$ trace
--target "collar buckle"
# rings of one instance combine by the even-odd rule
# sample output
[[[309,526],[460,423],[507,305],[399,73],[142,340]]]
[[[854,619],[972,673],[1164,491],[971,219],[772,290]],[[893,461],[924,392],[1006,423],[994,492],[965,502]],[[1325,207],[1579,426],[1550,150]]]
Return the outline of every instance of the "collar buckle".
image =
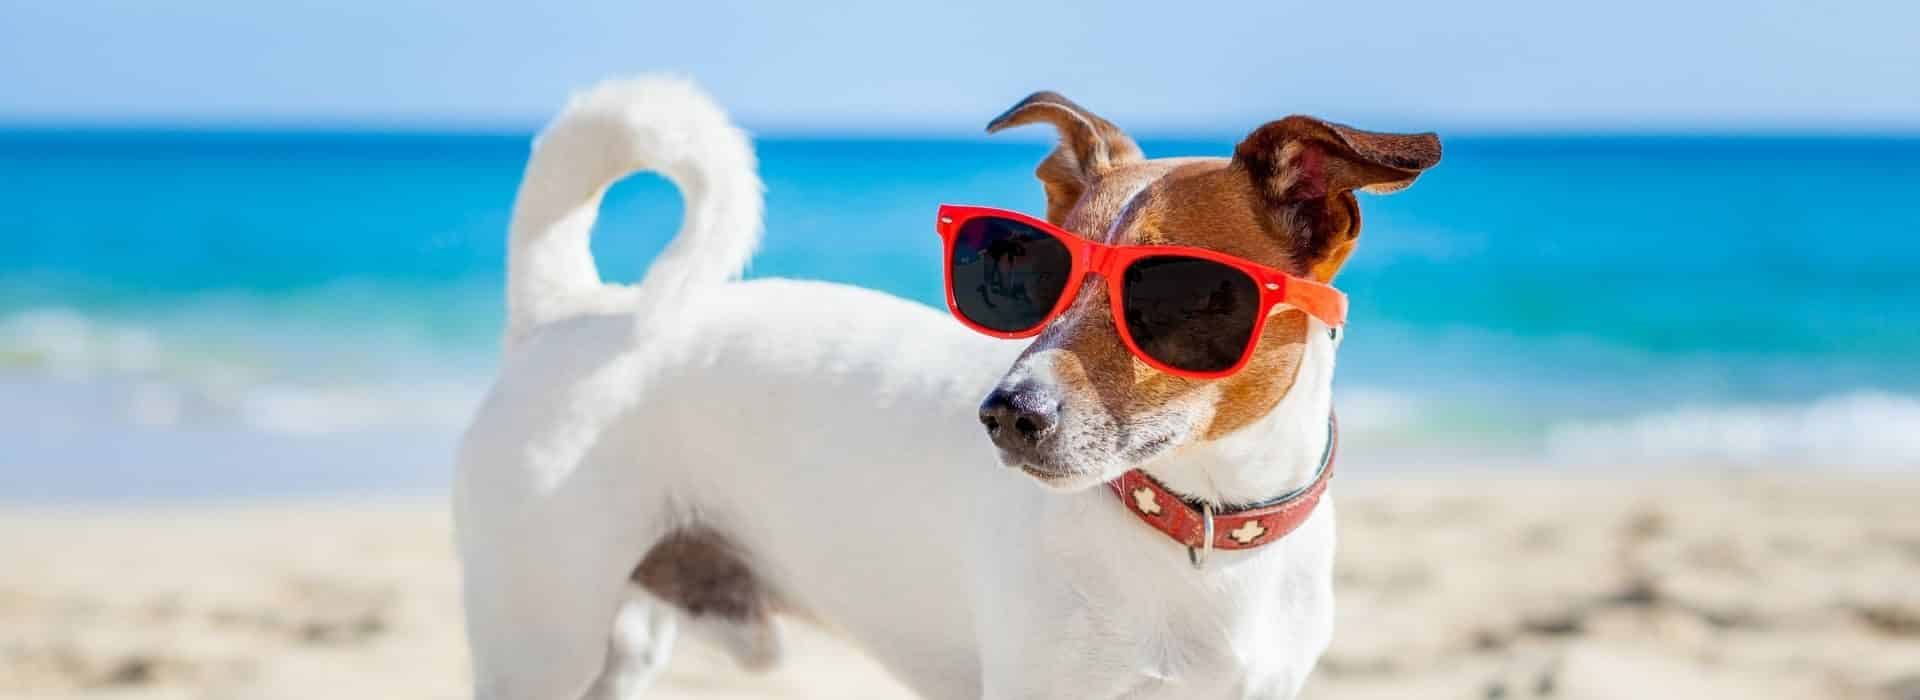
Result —
[[[1214,548],[1215,530],[1215,521],[1213,504],[1203,502],[1201,506],[1202,518],[1202,543],[1201,547],[1188,546],[1189,561],[1196,570],[1204,570],[1206,561]]]

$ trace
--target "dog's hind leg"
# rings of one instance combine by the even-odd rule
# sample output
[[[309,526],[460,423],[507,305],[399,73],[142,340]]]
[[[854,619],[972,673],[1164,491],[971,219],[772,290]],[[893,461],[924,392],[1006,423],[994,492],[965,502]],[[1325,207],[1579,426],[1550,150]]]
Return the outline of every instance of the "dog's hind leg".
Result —
[[[688,633],[715,643],[728,651],[741,666],[757,670],[773,666],[780,658],[781,636],[775,615],[775,596],[750,565],[749,558],[719,531],[696,525],[672,531],[658,541],[634,570],[633,581],[680,614],[687,624]]]
[[[607,647],[605,663],[600,676],[586,695],[586,700],[630,700],[637,698],[669,660],[676,633],[677,615],[674,610],[636,588],[616,618]]]
[[[614,628],[631,629],[621,613],[632,590],[617,562],[603,553],[616,550],[618,546],[597,537],[565,538],[570,533],[552,524],[553,518],[521,517],[517,522],[466,529],[469,540],[462,558],[466,572],[463,586],[477,700],[575,700],[588,696],[611,653],[609,647]],[[615,644],[622,659],[631,644]],[[484,535],[490,538],[484,547],[473,543]]]
[[[625,661],[664,653],[643,643],[657,635],[634,633],[638,630],[666,629],[648,619],[625,614],[637,593],[629,578],[635,560],[661,529],[645,526],[657,518],[609,516],[602,504],[608,481],[594,476],[597,462],[591,460],[561,486],[542,492],[504,488],[470,473],[456,486],[455,519],[463,572],[463,594],[476,700],[581,700],[600,680],[609,657],[620,659],[623,669],[640,667]],[[611,685],[633,685],[646,674],[617,674]]]

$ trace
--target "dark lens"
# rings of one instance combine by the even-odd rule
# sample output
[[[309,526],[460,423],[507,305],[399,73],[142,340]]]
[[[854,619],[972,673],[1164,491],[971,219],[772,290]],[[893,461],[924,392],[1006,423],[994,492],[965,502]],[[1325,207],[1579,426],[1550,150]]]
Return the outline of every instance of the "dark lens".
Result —
[[[1125,321],[1134,341],[1146,355],[1169,366],[1188,371],[1217,372],[1231,368],[1242,355],[1250,341],[1260,303],[1260,293],[1252,277],[1230,266],[1197,258],[1170,256],[1142,258],[1126,268],[1122,291]]]
[[[1072,268],[1070,252],[1063,243],[1039,229],[1017,221],[994,217],[980,217],[967,220],[955,235],[949,271],[953,296],[960,313],[975,323],[996,331],[1009,332],[1029,330],[1044,321],[1065,289]]]

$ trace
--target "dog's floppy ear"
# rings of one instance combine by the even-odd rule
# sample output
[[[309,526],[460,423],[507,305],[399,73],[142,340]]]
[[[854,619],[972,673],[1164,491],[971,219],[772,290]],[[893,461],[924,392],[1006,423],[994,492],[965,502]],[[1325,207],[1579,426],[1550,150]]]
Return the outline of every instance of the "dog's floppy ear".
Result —
[[[1247,173],[1267,207],[1269,223],[1282,235],[1289,235],[1297,259],[1317,280],[1328,281],[1349,256],[1359,232],[1360,218],[1354,190],[1385,194],[1405,188],[1441,158],[1441,144],[1434,133],[1400,134],[1371,132],[1296,114],[1257,128],[1237,146],[1232,162]]]
[[[1064,219],[1090,183],[1116,166],[1142,160],[1144,155],[1131,138],[1114,125],[1055,92],[1043,91],[1032,94],[990,122],[986,129],[990,134],[1007,128],[1039,122],[1049,123],[1059,131],[1059,144],[1037,169],[1036,174],[1043,184],[1047,198],[1047,220],[1061,226]]]

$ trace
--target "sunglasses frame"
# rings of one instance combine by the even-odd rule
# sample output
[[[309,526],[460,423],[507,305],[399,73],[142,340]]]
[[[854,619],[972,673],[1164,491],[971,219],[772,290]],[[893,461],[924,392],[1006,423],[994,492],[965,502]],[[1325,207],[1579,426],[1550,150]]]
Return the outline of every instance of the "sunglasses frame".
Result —
[[[943,241],[942,259],[946,302],[952,315],[967,327],[986,335],[1009,340],[1037,336],[1075,301],[1088,274],[1097,274],[1107,281],[1111,314],[1122,341],[1132,355],[1160,372],[1195,379],[1213,379],[1229,376],[1243,369],[1251,358],[1274,307],[1283,304],[1302,311],[1335,328],[1345,325],[1347,310],[1346,295],[1331,286],[1238,257],[1203,248],[1157,245],[1110,245],[1081,238],[1043,220],[1014,211],[982,206],[943,204],[939,207],[936,228]],[[1165,256],[1194,258],[1221,264],[1246,274],[1261,292],[1260,305],[1248,341],[1233,366],[1217,371],[1197,371],[1173,367],[1150,356],[1134,340],[1123,313],[1124,271],[1140,259]],[[1032,327],[1014,331],[1001,331],[983,326],[966,317],[958,307],[953,288],[953,249],[956,235],[967,221],[985,217],[1004,218],[1035,228],[1059,240],[1069,252],[1072,267],[1062,294],[1048,314]]]

